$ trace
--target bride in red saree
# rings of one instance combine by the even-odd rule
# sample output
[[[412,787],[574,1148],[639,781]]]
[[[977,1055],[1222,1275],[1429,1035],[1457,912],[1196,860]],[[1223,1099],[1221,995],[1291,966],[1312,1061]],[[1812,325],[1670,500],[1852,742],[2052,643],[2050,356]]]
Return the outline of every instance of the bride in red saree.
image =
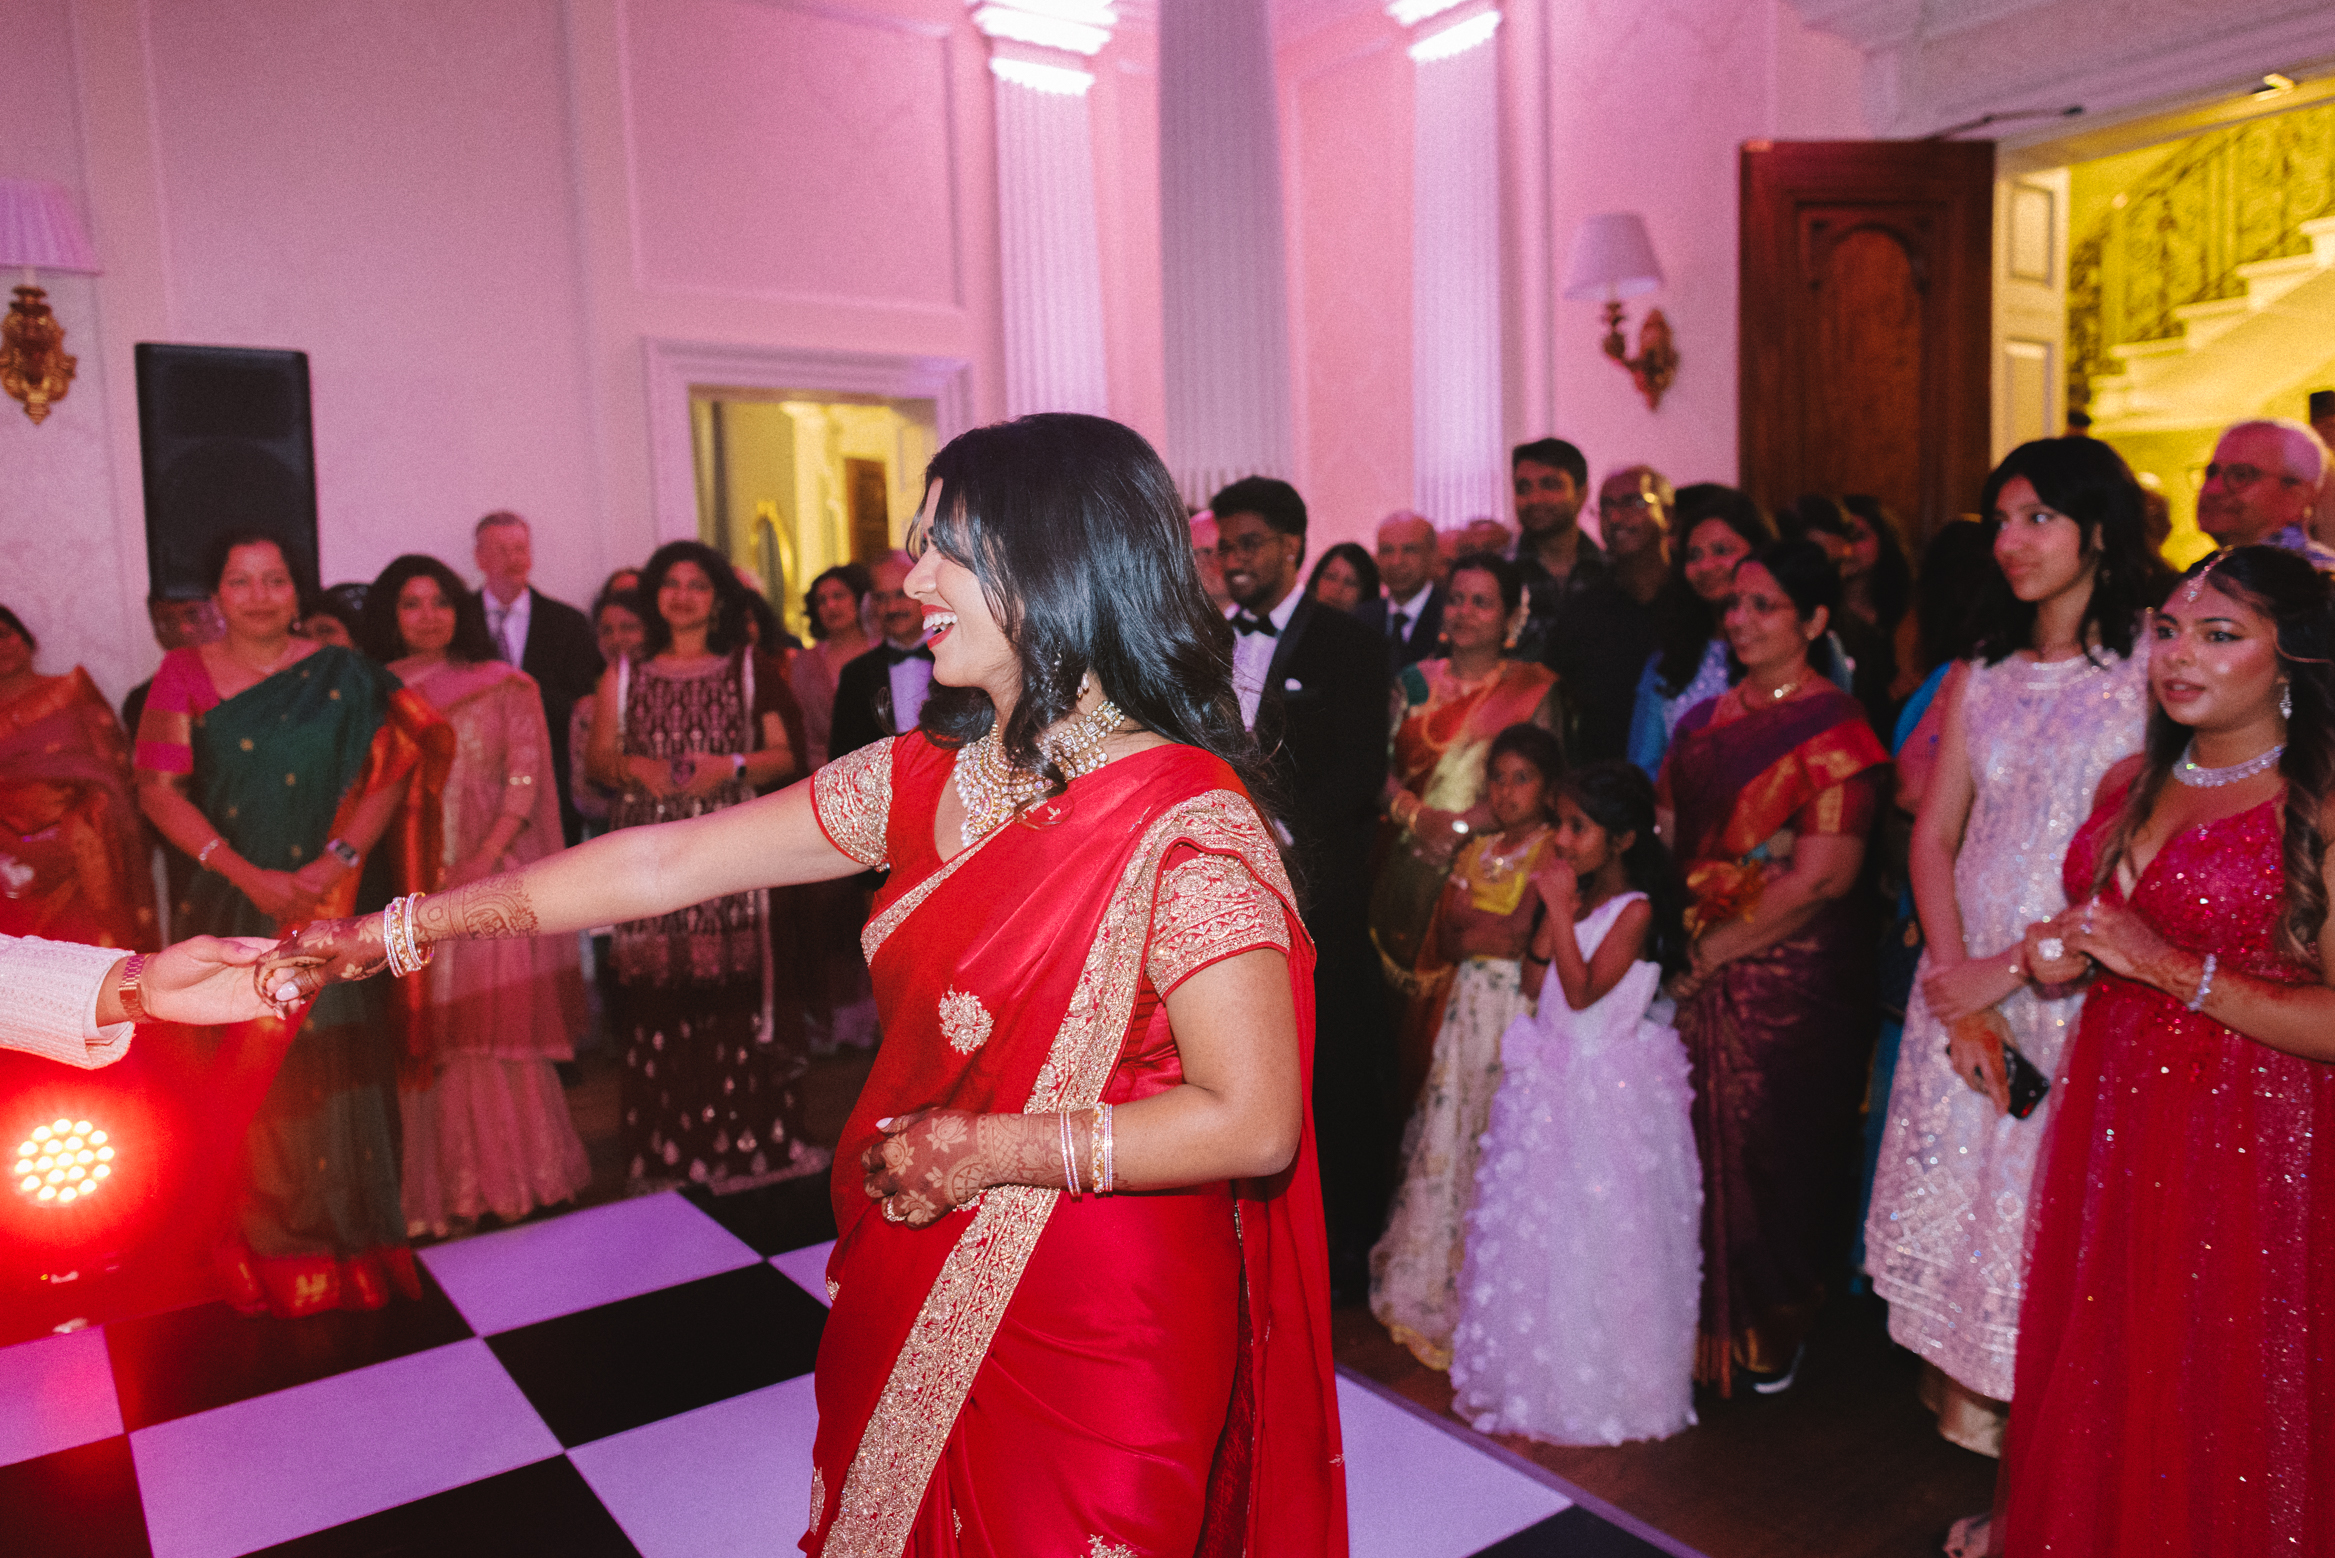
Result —
[[[310,928],[282,954],[358,978],[450,938],[556,932],[757,887],[830,879],[888,862],[891,874],[864,935],[885,1038],[835,1157],[836,1242],[816,1384],[820,1410],[807,1553],[1322,1556],[1346,1553],[1343,1477],[1329,1345],[1326,1247],[1310,1117],[1312,950],[1248,775],[1256,760],[1230,687],[1231,633],[1201,591],[1171,479],[1140,437],[1102,418],[1041,415],[963,435],[928,470],[928,543],[907,584],[926,609],[937,683],[918,730],[851,755],[785,792],[699,819],[625,831],[393,914]]]

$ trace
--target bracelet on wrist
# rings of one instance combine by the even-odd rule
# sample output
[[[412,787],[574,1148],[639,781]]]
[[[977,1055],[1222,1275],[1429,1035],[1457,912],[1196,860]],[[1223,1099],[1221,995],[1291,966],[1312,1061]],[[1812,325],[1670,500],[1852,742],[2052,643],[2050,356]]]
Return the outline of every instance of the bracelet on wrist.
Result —
[[[2211,992],[2217,967],[2217,958],[2214,952],[2209,951],[2204,954],[2202,966],[2195,985],[2193,993],[2186,1003],[2186,1009],[2191,1012],[2199,1012]]]

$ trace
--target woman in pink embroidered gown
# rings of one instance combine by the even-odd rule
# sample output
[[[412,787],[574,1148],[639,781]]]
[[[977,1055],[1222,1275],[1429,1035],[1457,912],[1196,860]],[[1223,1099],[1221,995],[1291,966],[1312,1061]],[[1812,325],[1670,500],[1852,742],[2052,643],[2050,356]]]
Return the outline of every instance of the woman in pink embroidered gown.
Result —
[[[401,1098],[404,1215],[409,1235],[439,1234],[489,1213],[513,1222],[535,1208],[571,1199],[589,1183],[591,1172],[553,1063],[569,1059],[586,1018],[576,940],[573,936],[529,938],[452,947],[429,968],[423,1022]],[[540,858],[563,844],[545,720],[534,679],[495,658],[482,607],[445,563],[410,553],[393,561],[372,586],[360,626],[366,648],[445,719],[458,743],[442,797],[444,884],[457,887]]]
[[[422,941],[654,914],[700,897],[892,867],[865,937],[886,1038],[842,1141],[833,1189],[841,1234],[830,1262],[807,1551],[817,1554],[1181,1554],[1338,1558],[1346,1551],[1342,1470],[1328,1342],[1326,1243],[1309,1113],[1311,954],[1269,831],[1240,774],[1258,763],[1231,686],[1232,631],[1202,593],[1172,480],[1138,435],[1100,418],[1042,415],[962,435],[931,466],[931,543],[906,581],[933,631],[936,688],[919,729],[863,749],[781,794],[671,826],[635,828],[418,906]],[[306,933],[287,955],[323,957],[343,977],[381,965],[381,917]]]
[[[2097,965],[2078,1030],[2052,1082],[2056,1105],[2038,1171],[1996,1537],[2008,1555],[2250,1555],[2335,1552],[2335,1010],[2335,926],[2327,915],[2328,844],[2335,826],[2335,635],[2329,583],[2297,555],[2260,545],[2218,554],[2193,569],[2152,623],[2150,681],[2157,700],[2144,752],[2113,769],[2066,859],[2067,912],[2029,932],[2026,951],[2039,980],[2072,982]]]

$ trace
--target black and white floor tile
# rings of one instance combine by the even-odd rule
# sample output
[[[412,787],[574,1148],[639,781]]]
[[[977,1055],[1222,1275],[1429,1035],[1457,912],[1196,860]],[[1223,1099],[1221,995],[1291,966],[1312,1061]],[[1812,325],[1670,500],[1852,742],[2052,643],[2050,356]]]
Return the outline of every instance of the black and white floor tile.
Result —
[[[794,1554],[806,1510],[814,1413],[811,1372],[825,1316],[823,1272],[831,1232],[821,1179],[715,1200],[668,1193],[590,1209],[423,1251],[425,1302],[289,1322],[244,1319],[215,1304],[0,1347],[0,1550],[56,1558],[227,1558],[257,1553],[323,1558],[532,1554],[658,1558]],[[1354,1558],[1644,1558],[1685,1551],[1611,1511],[1599,1513],[1531,1464],[1352,1377],[1340,1377]]]

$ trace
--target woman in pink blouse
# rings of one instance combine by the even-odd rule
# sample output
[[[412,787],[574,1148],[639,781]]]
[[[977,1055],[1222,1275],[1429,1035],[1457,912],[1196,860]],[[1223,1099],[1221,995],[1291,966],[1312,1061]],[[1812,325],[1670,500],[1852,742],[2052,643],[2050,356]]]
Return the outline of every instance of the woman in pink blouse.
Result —
[[[589,1182],[591,1172],[552,1062],[571,1058],[585,1015],[577,944],[572,934],[470,944],[451,949],[429,969],[424,1019],[402,1092],[403,1148],[402,1203],[409,1235],[446,1234],[455,1223],[490,1213],[511,1222],[536,1207],[570,1199]],[[548,732],[534,679],[495,658],[480,604],[445,563],[410,553],[393,561],[370,589],[361,627],[366,648],[452,725],[458,744],[442,797],[444,884],[456,887],[530,862],[562,847]]]

